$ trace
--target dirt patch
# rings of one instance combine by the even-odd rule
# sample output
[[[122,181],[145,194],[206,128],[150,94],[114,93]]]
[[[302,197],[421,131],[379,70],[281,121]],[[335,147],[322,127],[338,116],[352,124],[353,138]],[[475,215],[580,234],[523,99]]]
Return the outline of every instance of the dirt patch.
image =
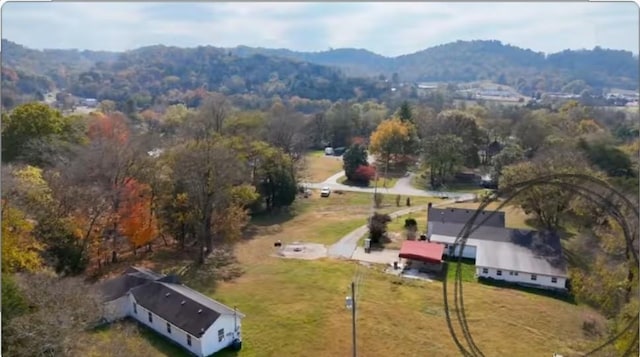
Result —
[[[278,250],[276,256],[283,258],[313,260],[325,257],[327,256],[327,249],[324,245],[315,243],[293,242],[294,243],[284,244],[280,247],[275,248]]]

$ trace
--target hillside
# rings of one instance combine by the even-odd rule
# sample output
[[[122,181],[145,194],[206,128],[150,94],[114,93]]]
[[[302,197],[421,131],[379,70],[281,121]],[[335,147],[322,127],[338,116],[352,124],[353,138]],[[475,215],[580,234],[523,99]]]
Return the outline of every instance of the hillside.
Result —
[[[18,97],[31,96],[47,91],[53,87],[67,89],[78,96],[125,101],[132,98],[139,103],[150,103],[161,97],[167,101],[184,101],[185,92],[203,89],[222,92],[229,95],[252,95],[264,98],[296,96],[312,100],[379,99],[392,87],[385,79],[404,82],[465,82],[486,80],[511,86],[526,96],[539,91],[562,91],[568,89],[577,94],[584,90],[599,91],[606,88],[638,90],[638,59],[629,52],[597,48],[577,51],[569,50],[549,55],[504,44],[498,41],[462,41],[436,46],[411,54],[390,58],[362,49],[336,49],[318,52],[298,52],[285,49],[270,49],[241,46],[229,49],[206,46],[183,48],[163,46],[151,46],[121,53],[69,50],[33,50],[6,40],[2,40],[3,94],[9,95],[7,106]]]
[[[381,74],[389,76],[397,72],[401,81],[450,81],[461,82],[481,80],[488,80],[513,86],[525,93],[537,90],[558,91],[565,85],[575,80],[583,80],[590,86],[596,89],[608,87],[623,87],[627,89],[637,89],[639,80],[638,69],[638,59],[631,52],[596,48],[592,50],[569,50],[547,55],[543,53],[504,44],[498,41],[458,41],[433,47],[414,53],[391,58],[381,56],[366,50],[346,49],[338,49],[320,52],[300,52],[259,48],[251,48],[243,46],[231,49],[241,55],[257,53],[272,56],[276,56],[343,68],[348,74],[357,75],[377,76]]]

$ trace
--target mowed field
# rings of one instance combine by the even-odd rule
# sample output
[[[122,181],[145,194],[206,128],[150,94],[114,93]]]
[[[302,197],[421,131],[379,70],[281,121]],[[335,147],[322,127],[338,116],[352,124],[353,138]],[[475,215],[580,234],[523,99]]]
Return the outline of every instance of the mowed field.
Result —
[[[333,175],[343,170],[343,163],[341,157],[331,156],[325,156],[324,151],[314,151],[305,155],[303,166],[304,166],[300,173],[302,181],[315,183],[324,181]]]
[[[355,193],[318,198],[317,192],[312,198],[299,201],[291,217],[261,217],[254,220],[253,235],[236,245],[235,254],[244,273],[237,278],[224,282],[200,282],[192,286],[229,306],[235,306],[247,316],[243,321],[243,349],[238,352],[223,351],[216,356],[345,356],[351,354],[351,313],[343,306],[356,271],[361,276],[358,295],[357,332],[358,355],[363,357],[390,356],[461,356],[449,333],[444,313],[442,282],[425,282],[401,279],[385,274],[376,267],[365,267],[353,262],[325,259],[313,261],[292,260],[273,257],[273,242],[278,239],[285,241],[303,240],[331,244],[357,226],[364,224],[370,209],[370,195]],[[487,356],[550,356],[554,351],[569,357],[586,351],[585,346],[593,346],[593,338],[585,335],[582,328],[584,320],[602,321],[601,317],[586,307],[522,291],[489,286],[472,281],[464,283],[464,297],[468,324],[475,341]],[[126,322],[98,332],[84,334],[87,350],[82,352],[84,356],[114,356],[106,346],[134,346],[135,356],[187,356],[181,350],[144,329],[126,329]],[[388,202],[394,207],[384,207],[388,212],[398,210],[391,196]]]

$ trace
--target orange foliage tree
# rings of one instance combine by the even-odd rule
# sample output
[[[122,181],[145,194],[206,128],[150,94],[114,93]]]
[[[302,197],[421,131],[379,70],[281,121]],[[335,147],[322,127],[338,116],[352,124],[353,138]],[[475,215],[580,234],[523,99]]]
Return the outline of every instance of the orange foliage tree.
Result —
[[[93,114],[93,119],[88,128],[88,136],[93,141],[114,141],[120,144],[126,143],[129,138],[129,129],[124,117],[120,113],[115,113],[107,115],[100,113]]]
[[[136,249],[153,241],[156,237],[158,233],[157,221],[152,207],[151,190],[148,185],[140,183],[134,179],[130,179],[125,184],[121,193],[121,199],[118,212],[119,224],[118,226],[120,233],[127,237],[133,249],[134,254],[136,254]]]

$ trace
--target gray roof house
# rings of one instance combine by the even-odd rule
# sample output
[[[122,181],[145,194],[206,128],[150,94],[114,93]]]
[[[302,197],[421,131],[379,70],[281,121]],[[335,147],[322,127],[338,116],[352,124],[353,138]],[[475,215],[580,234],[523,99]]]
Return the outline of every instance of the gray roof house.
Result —
[[[192,354],[200,357],[209,356],[227,347],[241,348],[241,321],[245,316],[236,310],[214,300],[180,283],[178,276],[160,274],[141,267],[130,267],[120,276],[100,284],[99,289],[103,297],[104,311],[104,318],[109,321],[130,317],[184,348]]]
[[[448,208],[434,208],[430,205],[428,209],[427,236],[431,242],[438,242],[445,245],[445,255],[474,259],[476,267],[476,276],[543,288],[557,290],[565,290],[568,276],[566,263],[558,235],[552,232],[545,232],[507,228],[505,224],[505,213],[497,211],[484,211],[477,216],[463,250],[460,245],[454,246],[455,239],[463,230],[465,225],[477,211],[470,209]]]

